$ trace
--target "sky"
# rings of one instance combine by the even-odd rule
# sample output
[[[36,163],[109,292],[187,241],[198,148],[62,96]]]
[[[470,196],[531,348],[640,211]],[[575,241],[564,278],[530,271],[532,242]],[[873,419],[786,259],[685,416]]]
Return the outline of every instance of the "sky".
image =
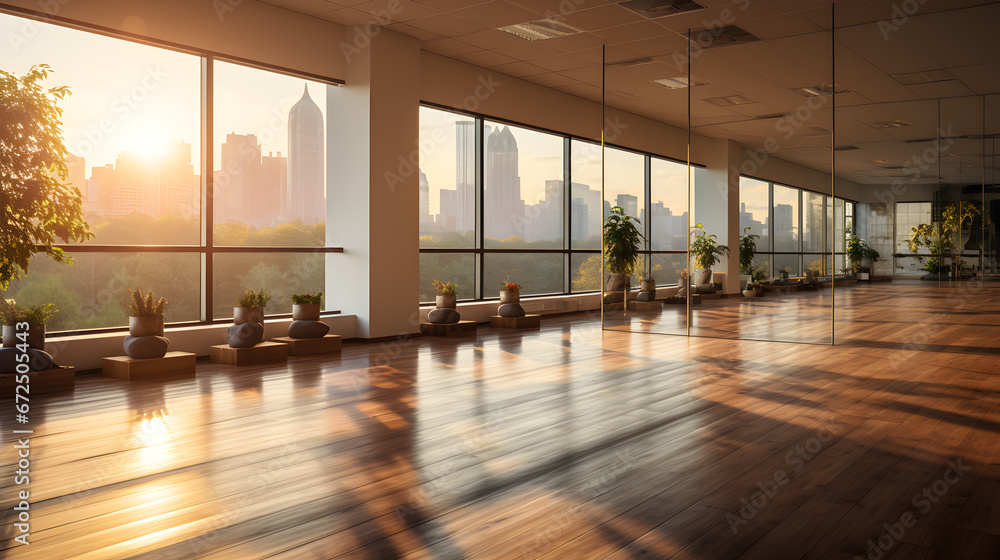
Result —
[[[183,140],[191,145],[195,173],[200,173],[200,87],[201,61],[199,57],[7,15],[0,14],[0,69],[21,76],[36,64],[48,64],[53,69],[44,86],[69,85],[73,95],[61,102],[64,137],[68,150],[86,159],[88,178],[92,167],[113,163],[120,152],[129,148],[155,158],[170,140]],[[336,87],[216,61],[215,114],[215,136],[216,168],[219,169],[219,147],[227,132],[252,133],[263,139],[262,153],[281,151],[287,155],[287,110],[301,97],[304,85],[309,84],[309,94],[325,115],[327,89]]]

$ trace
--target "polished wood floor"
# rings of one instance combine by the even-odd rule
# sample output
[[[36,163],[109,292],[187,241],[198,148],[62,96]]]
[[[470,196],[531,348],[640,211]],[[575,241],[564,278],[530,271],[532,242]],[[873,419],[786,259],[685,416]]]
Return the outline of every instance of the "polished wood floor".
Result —
[[[598,317],[586,314],[544,319],[540,332],[502,332],[481,326],[477,337],[446,339],[423,337],[382,344],[348,343],[338,357],[291,358],[287,365],[236,367],[200,363],[195,379],[138,384],[82,374],[73,394],[33,398],[29,425],[13,424],[12,400],[2,401],[2,557],[13,559],[448,559],[852,559],[1000,559],[1000,356],[981,349],[995,348],[996,300],[980,302],[961,314],[938,314],[948,296],[929,287],[888,284],[863,287],[852,296],[857,338],[870,334],[872,344],[834,346],[667,336],[601,330]],[[31,428],[31,544],[14,544],[14,461],[12,428]],[[937,350],[903,348],[906,328],[929,318],[948,333]],[[757,301],[732,309],[720,304],[713,320],[721,330],[725,314],[751,314]],[[908,301],[892,314],[876,310],[891,307],[894,290],[904,290]]]

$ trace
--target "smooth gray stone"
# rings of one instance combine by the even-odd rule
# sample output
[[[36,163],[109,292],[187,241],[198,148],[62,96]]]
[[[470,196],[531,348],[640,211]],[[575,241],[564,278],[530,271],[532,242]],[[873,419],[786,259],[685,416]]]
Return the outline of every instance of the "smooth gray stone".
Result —
[[[498,309],[498,315],[502,317],[525,317],[525,312],[522,306],[516,303],[501,304]]]
[[[694,286],[693,293],[702,294],[713,294],[716,292],[716,288],[714,284],[698,284]]]
[[[646,302],[651,302],[656,300],[656,295],[654,291],[647,291],[645,292],[640,292],[637,297],[637,301]]]
[[[436,324],[449,324],[458,323],[461,317],[460,313],[455,309],[449,308],[435,308],[428,313],[428,322]]]
[[[28,364],[30,371],[41,371],[49,369],[53,366],[53,359],[51,355],[41,350],[30,348],[27,350],[29,357]],[[0,372],[5,373],[15,373],[17,369],[17,365],[25,362],[17,362],[17,356],[22,353],[15,347],[5,347],[0,349]]]
[[[264,335],[264,327],[262,323],[258,322],[248,322],[238,325],[234,325],[229,328],[228,333],[228,343],[230,347],[237,348],[250,348],[263,341]]]
[[[330,329],[329,325],[319,321],[303,320],[297,320],[290,323],[288,333],[289,338],[297,339],[321,338],[328,334]]]
[[[123,348],[126,355],[136,359],[142,359],[161,358],[166,354],[169,343],[168,339],[164,337],[154,336],[144,336],[138,337],[126,336],[123,343]]]

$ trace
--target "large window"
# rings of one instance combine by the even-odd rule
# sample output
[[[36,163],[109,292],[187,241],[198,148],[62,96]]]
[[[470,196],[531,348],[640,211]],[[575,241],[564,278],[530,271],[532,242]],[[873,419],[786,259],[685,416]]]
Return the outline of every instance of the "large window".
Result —
[[[420,145],[433,148],[421,150],[420,173],[420,298],[423,303],[434,300],[433,279],[459,283],[459,300],[496,299],[501,281],[511,280],[522,285],[522,296],[598,291],[601,287],[601,235],[603,220],[612,206],[620,206],[638,220],[648,240],[636,276],[654,274],[659,284],[676,283],[676,270],[685,266],[687,221],[687,165],[613,147],[602,148],[596,143],[493,120],[488,120],[425,106],[420,108]]]
[[[230,317],[239,285],[270,291],[276,296],[266,309],[269,314],[289,313],[291,293],[320,291],[324,288],[325,253],[338,251],[326,241],[326,109],[328,93],[337,89],[322,83],[41,22],[0,13],[0,35],[19,38],[28,27],[33,33],[3,55],[3,70],[22,75],[35,64],[46,63],[53,69],[47,85],[68,85],[73,95],[61,102],[64,142],[71,153],[69,182],[83,193],[84,216],[97,236],[85,244],[66,246],[77,262],[71,267],[34,259],[29,276],[13,283],[5,296],[27,305],[55,302],[60,311],[48,324],[50,331],[114,328],[128,324],[125,309],[129,289],[151,289],[170,300],[165,315],[167,323],[211,321]],[[212,129],[211,150],[201,145]],[[202,99],[214,99],[212,107],[202,107]]]
[[[846,240],[854,230],[854,202],[779,184],[741,176],[740,181],[740,231],[759,235],[755,266],[766,266],[771,276],[776,276],[784,270],[795,277],[810,268],[820,274],[842,273],[844,269]],[[831,251],[836,253],[835,259],[830,259]]]
[[[894,260],[895,273],[903,275],[919,275],[925,272],[923,268],[924,264],[910,253],[908,242],[912,236],[912,228],[922,224],[932,224],[932,202],[898,202],[895,209],[895,252],[898,256]],[[925,246],[920,246],[917,255],[928,255],[932,253]]]

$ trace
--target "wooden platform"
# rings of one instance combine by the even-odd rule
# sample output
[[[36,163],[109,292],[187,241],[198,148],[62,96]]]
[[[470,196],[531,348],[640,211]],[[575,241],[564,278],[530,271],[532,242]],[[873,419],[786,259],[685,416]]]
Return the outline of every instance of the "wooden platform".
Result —
[[[32,372],[26,374],[6,373],[0,374],[0,398],[9,398],[14,396],[17,384],[17,378],[23,375],[28,375],[28,395],[34,395],[73,390],[75,385],[75,367],[54,367],[47,370]]]
[[[265,341],[248,348],[234,348],[227,345],[216,345],[210,347],[210,362],[228,365],[241,366],[280,362],[287,361],[289,346],[281,342]]]
[[[186,352],[168,352],[163,358],[137,359],[126,356],[107,357],[102,359],[102,373],[106,376],[124,380],[150,380],[194,376],[196,359],[195,354]]]
[[[657,301],[645,302],[641,301],[629,301],[628,311],[651,311],[662,310],[663,306],[663,301]]]
[[[666,297],[661,300],[664,304],[676,304],[685,305],[687,302],[687,296],[675,296]],[[691,304],[698,304],[702,303],[703,295],[701,294],[691,294]]]
[[[340,352],[342,347],[342,337],[339,335],[332,335],[328,334],[321,338],[306,338],[276,337],[272,339],[273,342],[282,343],[288,346],[288,355],[293,356],[301,356]]]
[[[504,317],[497,315],[491,316],[490,321],[490,326],[494,328],[529,329],[540,329],[540,314],[527,314],[522,317]]]
[[[475,334],[477,327],[477,322],[469,320],[464,320],[457,323],[445,324],[439,324],[424,322],[420,322],[420,332],[425,335],[446,337],[455,336],[462,336],[471,334]]]

